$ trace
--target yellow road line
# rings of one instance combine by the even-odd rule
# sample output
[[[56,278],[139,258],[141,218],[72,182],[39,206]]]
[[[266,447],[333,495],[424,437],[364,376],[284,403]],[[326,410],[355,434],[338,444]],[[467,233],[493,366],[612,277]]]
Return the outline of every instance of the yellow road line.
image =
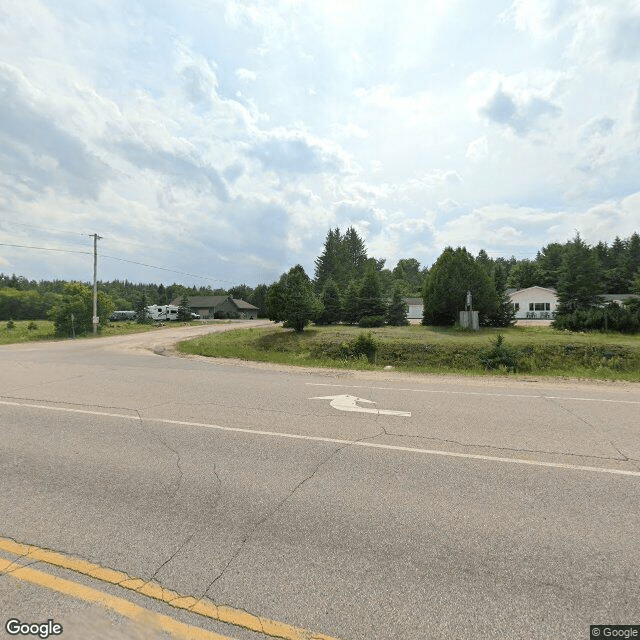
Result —
[[[219,605],[206,598],[197,599],[163,587],[158,582],[149,582],[139,578],[132,577],[123,572],[104,567],[77,557],[31,545],[19,543],[9,538],[0,537],[0,549],[25,558],[36,560],[79,573],[107,583],[119,586],[162,602],[176,608],[198,614],[204,617],[284,640],[339,640],[339,639],[254,615],[245,611],[224,605]]]
[[[152,626],[157,629],[168,633],[177,638],[187,640],[233,640],[232,638],[192,626],[174,619],[168,616],[151,611],[122,598],[111,595],[92,588],[27,567],[19,566],[12,562],[0,558],[0,573],[8,573],[16,579],[38,585],[70,596],[87,602],[98,603],[146,627]]]

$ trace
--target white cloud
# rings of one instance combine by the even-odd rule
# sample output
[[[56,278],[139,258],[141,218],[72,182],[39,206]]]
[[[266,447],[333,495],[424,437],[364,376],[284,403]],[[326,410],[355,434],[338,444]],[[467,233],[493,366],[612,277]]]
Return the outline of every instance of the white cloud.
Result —
[[[257,80],[257,76],[256,72],[243,68],[238,68],[235,72],[236,77],[241,81],[247,83],[255,82]]]
[[[488,141],[486,136],[482,136],[468,143],[465,157],[473,161],[481,161],[489,155],[489,150]]]
[[[601,234],[628,235],[637,219],[637,176],[640,172],[640,62],[635,34],[639,6],[633,0],[515,1],[500,22],[503,2],[490,0],[482,6],[456,1],[392,3],[388,0],[320,3],[256,0],[189,0],[180,6],[139,4],[125,12],[120,4],[25,0],[0,11],[0,220],[19,216],[43,225],[100,233],[131,259],[157,263],[145,247],[151,242],[182,271],[193,272],[196,266],[226,281],[269,282],[298,261],[311,271],[329,226],[358,225],[372,251],[390,266],[400,257],[415,257],[425,264],[436,259],[444,244],[468,244],[470,249],[532,253],[552,239],[564,241],[577,225]],[[48,277],[45,260],[10,254],[11,267],[32,277]],[[110,276],[141,277],[121,263],[104,264]],[[86,267],[74,259],[68,261],[70,278]],[[144,271],[146,281],[172,276]],[[63,260],[51,266],[62,277]]]

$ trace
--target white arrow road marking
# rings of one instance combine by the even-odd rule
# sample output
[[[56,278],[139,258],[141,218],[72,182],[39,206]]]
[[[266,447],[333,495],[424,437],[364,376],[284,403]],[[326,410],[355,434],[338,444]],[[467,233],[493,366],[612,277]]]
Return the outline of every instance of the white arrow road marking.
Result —
[[[350,411],[376,414],[381,415],[393,415],[410,417],[412,413],[408,412],[389,410],[380,410],[358,406],[358,402],[362,403],[375,404],[375,402],[357,397],[352,395],[336,395],[334,396],[328,396],[309,398],[312,399],[327,399],[331,400],[330,405],[336,409],[344,411]]]

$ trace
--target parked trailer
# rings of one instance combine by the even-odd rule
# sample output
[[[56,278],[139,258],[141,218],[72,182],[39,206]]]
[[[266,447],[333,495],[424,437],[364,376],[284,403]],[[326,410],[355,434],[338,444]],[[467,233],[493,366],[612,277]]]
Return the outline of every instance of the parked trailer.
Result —
[[[152,320],[157,320],[159,321],[164,320],[168,321],[177,320],[179,307],[172,305],[149,305],[147,309],[149,316]]]

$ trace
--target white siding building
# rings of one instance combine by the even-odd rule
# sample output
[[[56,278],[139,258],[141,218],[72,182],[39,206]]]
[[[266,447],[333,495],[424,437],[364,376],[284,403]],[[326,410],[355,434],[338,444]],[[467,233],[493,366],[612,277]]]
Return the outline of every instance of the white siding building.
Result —
[[[508,291],[509,298],[516,311],[516,319],[552,319],[555,315],[558,305],[558,299],[556,291],[553,289],[535,286],[524,289]]]

